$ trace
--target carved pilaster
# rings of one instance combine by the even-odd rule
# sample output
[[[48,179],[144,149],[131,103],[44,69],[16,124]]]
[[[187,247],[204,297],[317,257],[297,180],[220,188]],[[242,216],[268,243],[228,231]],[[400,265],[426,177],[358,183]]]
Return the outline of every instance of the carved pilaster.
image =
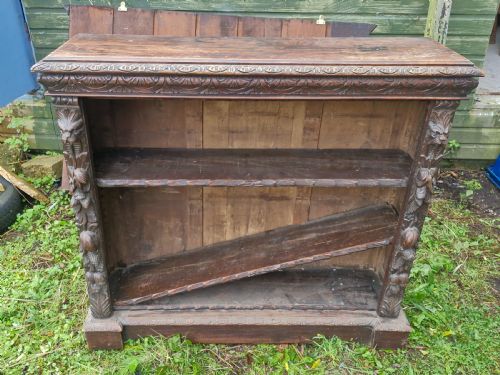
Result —
[[[393,253],[381,292],[378,310],[380,316],[397,317],[400,311],[404,290],[408,282],[410,270],[416,253],[416,249],[432,192],[432,183],[437,171],[437,165],[442,158],[447,144],[449,128],[452,122],[455,110],[460,102],[457,101],[437,101],[432,103],[427,116],[427,122],[414,163],[405,207],[400,220],[400,236],[396,240]]]
[[[65,159],[68,172],[70,192],[72,196],[71,203],[76,216],[76,220],[80,233],[80,249],[82,253],[91,311],[93,318],[107,318],[112,314],[111,303],[101,229],[99,220],[99,208],[96,188],[93,183],[92,172],[92,163],[86,126],[83,114],[77,98],[69,97],[55,97],[54,102],[56,108],[58,125],[61,131]]]

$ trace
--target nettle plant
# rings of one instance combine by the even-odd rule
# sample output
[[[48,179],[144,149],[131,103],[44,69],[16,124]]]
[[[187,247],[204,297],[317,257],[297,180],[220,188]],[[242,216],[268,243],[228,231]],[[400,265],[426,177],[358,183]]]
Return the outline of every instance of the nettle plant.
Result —
[[[6,139],[5,139],[4,143],[8,145],[10,149],[19,151],[23,154],[29,150],[28,137],[25,126],[27,120],[31,119],[31,116],[26,116],[22,115],[25,106],[21,103],[16,103],[0,110],[0,124],[7,123],[7,128],[14,130],[14,134]]]

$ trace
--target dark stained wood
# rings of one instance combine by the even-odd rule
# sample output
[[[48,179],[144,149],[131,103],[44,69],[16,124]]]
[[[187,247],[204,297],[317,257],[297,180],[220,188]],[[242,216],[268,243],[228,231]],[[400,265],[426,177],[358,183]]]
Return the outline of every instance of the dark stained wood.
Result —
[[[107,252],[108,267],[111,270],[120,265],[135,263],[150,259],[181,253],[187,249],[197,248],[203,246],[203,212],[202,189],[197,187],[187,188],[147,188],[99,189],[101,204],[103,225],[106,229],[104,235]]]
[[[136,8],[128,8],[127,12],[114,11],[113,34],[132,35],[153,35],[154,25],[154,13],[150,11]]]
[[[338,22],[327,23],[326,36],[329,37],[366,37],[370,35],[373,30],[378,26],[374,24],[362,23]]]
[[[402,187],[406,186],[406,179],[412,160],[404,153],[398,150],[371,150],[367,149],[323,150],[286,149],[262,150],[249,149],[217,150],[212,149],[198,150],[166,149],[112,149],[96,154],[95,159],[97,185],[102,187],[140,186],[301,186],[335,187],[368,186]]]
[[[71,37],[81,33],[102,34],[113,34],[113,8],[107,8],[80,6],[70,6],[70,19],[69,36]]]
[[[195,36],[196,32],[197,15],[194,13],[165,11],[156,11],[154,22],[154,35],[159,35],[176,37]]]
[[[389,205],[373,206],[323,218],[306,224],[289,226],[258,234],[244,237],[184,253],[176,256],[159,259],[131,266],[115,272],[113,284],[114,305],[132,305],[154,299],[226,282],[232,281],[335,256],[347,254],[385,245],[391,242],[393,230],[398,217]]]
[[[469,60],[427,38],[323,38],[302,39],[294,38],[196,38],[168,37],[137,35],[88,35],[82,34],[72,38],[42,61],[72,61],[148,63],[181,63],[185,62],[228,63],[310,65],[380,65],[397,67],[402,65],[443,66],[474,66]],[[207,17],[207,30],[196,34],[202,36],[211,33],[212,23],[216,24],[220,33],[237,35],[237,20],[220,26],[219,19],[212,20],[213,16]],[[123,28],[123,32],[132,29],[130,25],[118,23],[115,15],[114,33]],[[147,17],[149,23],[142,34],[153,34],[153,20]],[[139,21],[146,23],[138,13]],[[132,14],[127,11],[121,14]],[[199,20],[205,19],[200,15]],[[199,21],[200,32],[202,27]]]
[[[266,35],[266,18],[246,17],[239,17],[238,22],[238,36],[249,37],[265,37],[270,35]],[[281,23],[279,26],[279,35],[273,35],[276,36],[281,36]]]
[[[290,343],[309,343],[320,332],[328,337],[336,336],[346,340],[353,340],[381,348],[398,348],[405,345],[410,331],[410,326],[403,311],[396,319],[382,319],[374,311],[358,310],[338,310],[328,311],[306,310],[279,311],[269,310],[183,311],[126,310],[115,312],[115,319],[123,325],[123,340],[140,338],[150,335],[171,336],[180,333],[195,342],[203,343],[248,344],[271,343],[281,344]]]
[[[40,73],[39,79],[50,95],[127,97],[236,98],[243,96],[248,98],[297,99],[305,98],[414,99],[422,98],[455,100],[464,98],[478,84],[475,78],[482,74],[471,62],[445,47],[425,38],[324,38],[263,38],[219,37],[223,35],[237,35],[237,19],[204,19],[201,14],[198,18],[197,35],[220,35],[217,38],[186,38],[110,35],[105,36],[81,34],[73,38],[33,67],[31,71]],[[317,29],[308,27],[299,34],[314,34]],[[282,35],[290,34],[283,23]],[[121,25],[114,16],[114,29]],[[123,28],[129,27],[127,22],[123,21]]]
[[[289,19],[283,20],[282,33],[282,37],[287,38],[311,38],[309,37],[324,38],[326,35],[326,24],[316,24],[315,20],[301,19]]]
[[[205,37],[232,37],[237,36],[238,30],[238,17],[234,16],[224,16],[215,14],[201,13],[197,16],[196,36]]]
[[[242,236],[259,233],[281,227],[294,224],[302,224],[308,222],[309,204],[311,188],[304,187],[203,187],[203,245],[209,245],[228,240],[232,240]],[[336,212],[330,212],[321,216],[327,216]],[[363,205],[356,208],[367,206]]]
[[[150,301],[134,306],[115,306],[115,309],[142,309],[187,310],[226,310],[230,309],[249,310],[259,310],[263,309],[282,310],[377,310],[377,292],[380,286],[378,277],[373,271],[367,270],[343,269],[322,270],[292,271],[288,270],[276,272],[196,290]]]
[[[91,314],[89,314],[84,324],[84,329],[88,347],[90,350],[103,349],[109,350],[112,349],[123,349],[122,324],[113,317],[104,319],[94,319]]]

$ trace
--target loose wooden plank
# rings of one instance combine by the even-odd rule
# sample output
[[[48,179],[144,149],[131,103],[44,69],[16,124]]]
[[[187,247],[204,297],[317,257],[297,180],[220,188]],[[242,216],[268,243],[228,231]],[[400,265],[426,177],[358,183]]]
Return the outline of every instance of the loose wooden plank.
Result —
[[[397,223],[397,215],[389,205],[373,206],[323,218],[306,224],[289,226],[250,236],[243,237],[177,255],[135,265],[129,267],[114,276],[114,300],[116,305],[132,305],[162,297],[254,276],[331,257],[365,250],[386,245],[392,241],[393,233]]]
[[[0,175],[8,181],[18,189],[25,193],[31,197],[43,203],[49,203],[50,201],[48,197],[42,192],[26,181],[20,177],[10,172],[1,166],[0,167]]]
[[[411,163],[409,156],[398,150],[347,149],[343,150],[305,150],[301,149],[287,150],[282,149],[252,150],[215,150],[211,149],[199,150],[165,149],[114,149],[107,152],[102,152],[95,155],[96,180],[99,187],[142,186],[258,186],[306,186],[329,187],[371,186],[404,187]]]

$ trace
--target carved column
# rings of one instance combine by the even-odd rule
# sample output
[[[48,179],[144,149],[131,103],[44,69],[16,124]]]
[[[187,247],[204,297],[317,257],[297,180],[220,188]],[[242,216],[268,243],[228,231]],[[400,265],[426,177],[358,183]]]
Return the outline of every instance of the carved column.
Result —
[[[397,317],[400,312],[404,290],[408,282],[410,270],[416,253],[416,249],[432,192],[432,183],[436,173],[439,162],[442,158],[447,144],[449,129],[453,119],[454,113],[459,103],[458,101],[436,101],[431,104],[428,112],[426,123],[415,158],[412,172],[409,181],[410,185],[408,190],[405,207],[400,218],[399,231],[400,235],[395,240],[394,249],[388,268],[379,299],[378,314],[387,317]]]
[[[65,159],[68,172],[70,191],[72,196],[71,203],[76,216],[77,225],[80,231],[80,249],[82,253],[91,313],[94,318],[108,318],[112,313],[111,302],[100,221],[99,206],[96,187],[93,182],[93,170],[87,130],[83,113],[78,98],[70,97],[57,97],[53,99],[56,108],[58,125],[61,131]]]

